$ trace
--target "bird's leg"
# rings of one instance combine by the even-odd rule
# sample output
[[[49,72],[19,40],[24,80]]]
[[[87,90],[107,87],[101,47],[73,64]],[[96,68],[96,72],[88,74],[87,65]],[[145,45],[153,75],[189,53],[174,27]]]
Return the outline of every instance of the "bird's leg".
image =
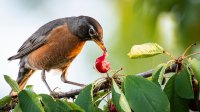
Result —
[[[46,80],[45,70],[42,70],[41,76],[42,80],[45,84],[51,94],[54,92],[50,89],[50,88]]]
[[[86,85],[74,82],[70,81],[69,82],[66,78],[67,72],[66,74],[66,69],[64,69],[61,75],[61,80],[65,83],[66,83],[78,86],[83,87],[87,86]]]
[[[54,98],[58,98],[59,94],[60,93],[57,93],[51,90],[51,89],[46,80],[45,70],[42,70],[41,77],[43,82],[44,82],[50,93]]]

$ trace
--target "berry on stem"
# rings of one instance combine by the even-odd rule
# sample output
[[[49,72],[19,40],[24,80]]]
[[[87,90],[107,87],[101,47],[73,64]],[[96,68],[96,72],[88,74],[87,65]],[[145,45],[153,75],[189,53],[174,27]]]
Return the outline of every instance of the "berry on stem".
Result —
[[[110,64],[106,59],[107,55],[108,56],[107,52],[104,52],[103,55],[97,58],[95,64],[96,69],[101,73],[107,73],[110,68]]]

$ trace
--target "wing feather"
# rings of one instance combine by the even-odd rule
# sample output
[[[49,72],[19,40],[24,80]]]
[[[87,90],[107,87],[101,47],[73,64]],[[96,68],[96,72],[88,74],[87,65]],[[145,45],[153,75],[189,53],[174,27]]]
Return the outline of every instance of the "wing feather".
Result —
[[[31,35],[32,36],[28,38],[19,49],[17,54],[8,58],[8,60],[12,60],[21,58],[26,55],[37,49],[43,45],[48,41],[48,36],[47,36],[52,30],[58,26],[63,25],[66,21],[67,18],[60,18],[62,19],[57,19],[50,22],[44,25],[38,29],[35,33]]]

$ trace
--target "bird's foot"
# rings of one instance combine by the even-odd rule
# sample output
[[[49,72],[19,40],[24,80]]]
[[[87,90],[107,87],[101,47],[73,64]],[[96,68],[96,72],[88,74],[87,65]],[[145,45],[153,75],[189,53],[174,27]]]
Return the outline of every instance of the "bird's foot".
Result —
[[[67,83],[73,85],[80,86],[81,87],[85,87],[86,85],[80,83],[69,81],[64,78],[61,76],[61,80],[65,83]]]
[[[52,91],[51,93],[50,91],[51,96],[53,96],[55,98],[59,98],[60,94],[59,96],[59,92]]]
[[[63,82],[66,83],[78,86],[85,88],[84,87],[87,85],[79,83],[66,80]]]
[[[59,98],[59,97],[62,92],[58,91],[57,93],[56,91],[57,89],[61,90],[59,89],[61,88],[57,87],[52,90],[54,91],[50,91],[50,94],[55,98]]]
[[[87,86],[85,85],[80,83],[69,81],[67,80],[65,76],[65,72],[63,72],[62,76],[61,74],[61,79],[64,83],[68,83],[69,84],[78,86],[83,87]]]
[[[56,92],[57,89],[61,89],[58,87],[57,87],[53,89],[53,92]]]

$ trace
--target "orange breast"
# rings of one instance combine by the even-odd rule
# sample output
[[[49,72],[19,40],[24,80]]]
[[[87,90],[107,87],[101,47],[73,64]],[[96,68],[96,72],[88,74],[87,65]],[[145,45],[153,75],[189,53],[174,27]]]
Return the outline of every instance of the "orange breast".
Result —
[[[48,42],[44,45],[34,51],[28,55],[28,60],[27,60],[30,67],[31,67],[34,69],[44,69],[46,70],[59,68],[57,69],[64,69],[65,67],[70,65],[70,64],[77,55],[79,54],[83,47],[85,43],[85,41],[80,40],[77,36],[73,35],[68,29],[66,24],[63,25],[58,27],[52,30],[48,35]]]

